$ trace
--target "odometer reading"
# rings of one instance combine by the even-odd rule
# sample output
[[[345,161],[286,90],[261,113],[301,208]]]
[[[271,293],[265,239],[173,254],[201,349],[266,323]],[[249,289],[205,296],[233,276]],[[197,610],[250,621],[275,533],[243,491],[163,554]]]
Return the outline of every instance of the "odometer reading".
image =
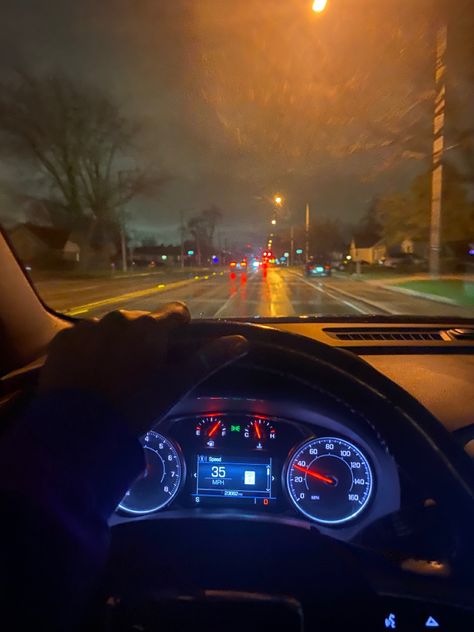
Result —
[[[373,482],[371,468],[366,458],[358,448],[348,441],[333,437],[324,437],[310,440],[301,445],[291,458],[287,468],[286,481],[290,498],[298,510],[307,517],[318,522],[328,524],[339,524],[351,520],[363,511],[371,497]]]
[[[176,448],[171,441],[155,431],[150,431],[141,440],[144,449],[145,463],[145,469],[126,494],[119,505],[119,509],[130,514],[145,514],[160,510],[171,502],[177,493],[183,478],[184,464]]]

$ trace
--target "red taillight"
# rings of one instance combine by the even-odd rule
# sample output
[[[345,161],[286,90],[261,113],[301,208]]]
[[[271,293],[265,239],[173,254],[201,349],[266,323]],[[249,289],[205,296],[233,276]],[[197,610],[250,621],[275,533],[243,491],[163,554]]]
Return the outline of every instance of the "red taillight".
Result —
[[[325,265],[324,267],[327,271],[328,269],[329,271],[330,267],[329,265]]]

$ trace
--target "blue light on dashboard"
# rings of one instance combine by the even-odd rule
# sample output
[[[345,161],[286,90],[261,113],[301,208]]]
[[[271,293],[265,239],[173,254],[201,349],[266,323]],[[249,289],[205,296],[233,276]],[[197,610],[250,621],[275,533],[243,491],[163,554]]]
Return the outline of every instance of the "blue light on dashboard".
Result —
[[[272,499],[272,458],[268,457],[205,455],[197,455],[196,486],[195,498],[212,497],[228,498],[229,499],[268,500]]]

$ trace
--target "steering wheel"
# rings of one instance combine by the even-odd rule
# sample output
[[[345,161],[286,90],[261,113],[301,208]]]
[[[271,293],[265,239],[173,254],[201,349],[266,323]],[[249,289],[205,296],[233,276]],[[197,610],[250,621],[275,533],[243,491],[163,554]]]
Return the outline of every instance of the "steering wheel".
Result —
[[[382,437],[400,468],[415,473],[420,485],[436,492],[436,501],[452,524],[454,545],[448,565],[449,579],[403,571],[379,555],[319,534],[316,526],[300,521],[283,521],[242,520],[235,514],[215,519],[209,514],[194,518],[166,518],[166,511],[151,519],[127,522],[113,527],[110,563],[104,589],[113,612],[111,629],[128,629],[127,624],[138,619],[143,630],[172,629],[178,603],[182,611],[189,607],[190,622],[210,611],[219,630],[242,629],[241,616],[245,616],[245,629],[283,629],[277,625],[286,620],[286,630],[298,629],[304,613],[305,629],[343,629],[344,624],[354,626],[354,612],[364,613],[363,629],[381,629],[373,584],[374,575],[384,575],[395,587],[400,584],[418,594],[440,592],[452,586],[472,587],[474,550],[474,470],[468,457],[439,422],[409,394],[355,355],[304,337],[258,325],[229,322],[202,322],[190,323],[172,346],[171,357],[180,357],[217,337],[239,333],[250,341],[250,353],[235,366],[248,373],[257,370],[271,377],[276,375],[338,402],[360,418]]]

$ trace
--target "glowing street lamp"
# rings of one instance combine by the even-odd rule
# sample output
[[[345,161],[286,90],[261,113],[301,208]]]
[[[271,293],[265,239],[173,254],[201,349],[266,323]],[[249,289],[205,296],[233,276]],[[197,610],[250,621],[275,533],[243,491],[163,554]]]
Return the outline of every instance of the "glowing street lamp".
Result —
[[[272,225],[276,225],[277,222],[276,219],[272,219],[271,222]]]
[[[277,206],[281,206],[283,202],[283,199],[281,195],[275,195],[274,198],[274,202]]]
[[[318,13],[322,13],[325,9],[327,4],[327,0],[314,0],[312,6],[312,8],[313,12]]]

